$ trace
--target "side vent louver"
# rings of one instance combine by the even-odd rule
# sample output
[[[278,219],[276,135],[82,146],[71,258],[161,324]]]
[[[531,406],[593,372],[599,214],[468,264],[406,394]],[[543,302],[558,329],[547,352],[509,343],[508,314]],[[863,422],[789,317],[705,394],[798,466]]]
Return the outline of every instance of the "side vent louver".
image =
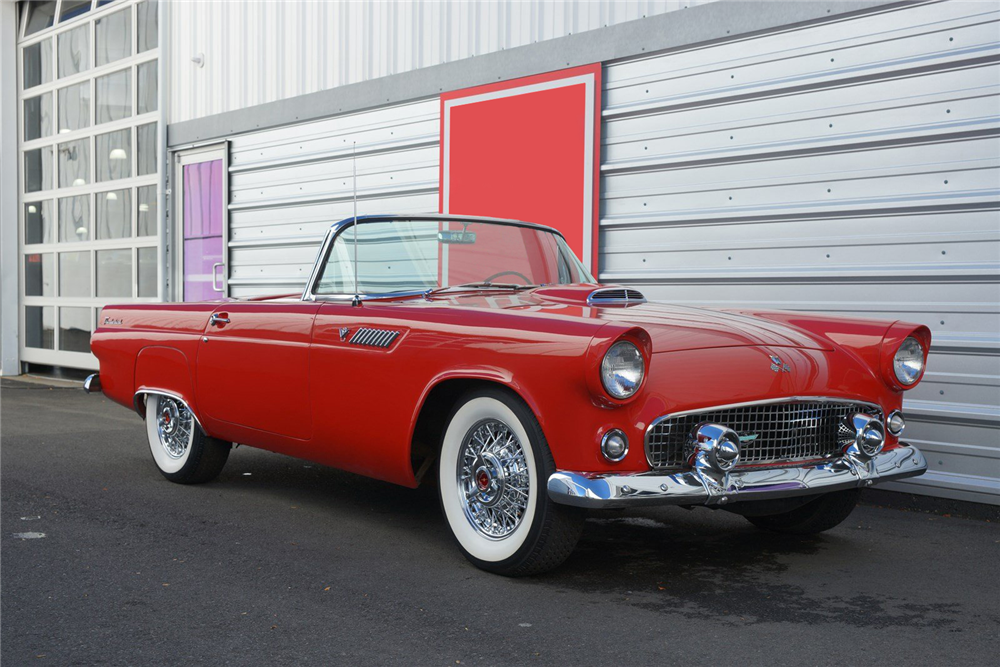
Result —
[[[631,305],[644,303],[646,300],[643,294],[637,290],[626,288],[605,288],[596,290],[589,295],[587,300],[590,305]]]
[[[388,348],[399,335],[399,331],[386,330],[364,327],[357,330],[349,340],[349,344],[383,348]]]

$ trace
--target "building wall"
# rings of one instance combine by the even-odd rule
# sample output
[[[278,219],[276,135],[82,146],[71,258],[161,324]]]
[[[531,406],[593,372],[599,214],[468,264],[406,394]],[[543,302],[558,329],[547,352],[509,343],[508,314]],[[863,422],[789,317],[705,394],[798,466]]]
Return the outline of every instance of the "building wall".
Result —
[[[851,19],[801,27],[715,45],[611,63],[605,68],[600,280],[639,286],[651,300],[731,308],[757,307],[906,320],[930,326],[934,338],[926,379],[906,397],[907,438],[926,452],[931,471],[896,488],[982,501],[1000,502],[1000,64],[1000,7],[994,3],[947,2],[892,9]]]
[[[476,56],[699,5],[712,0],[599,0],[577,1],[524,0],[468,0],[451,2],[386,0],[362,0],[346,2],[230,0],[226,2],[170,2],[170,91],[169,122],[175,123]],[[190,59],[202,56],[201,66]]]
[[[600,279],[639,286],[651,300],[729,307],[760,307],[908,320],[929,325],[935,336],[926,380],[906,399],[907,438],[927,451],[931,472],[894,488],[1000,504],[1000,93],[998,9],[994,2],[929,2],[837,7],[806,16],[816,5],[762,3],[752,15],[740,3],[711,5],[672,17],[661,50],[649,48],[650,36],[631,46],[621,44],[623,26],[595,32],[586,52],[603,63]],[[371,107],[373,90],[385,94],[387,106],[296,125],[300,112],[313,118],[323,110],[267,105],[267,130],[254,131],[251,118],[227,113],[181,124],[186,140],[225,136],[230,121],[252,131],[231,135],[231,290],[234,295],[300,290],[327,223],[352,213],[349,145],[357,142],[359,212],[435,210],[437,186],[437,92],[504,77],[492,66],[509,59],[483,57],[483,81],[455,84],[441,68],[415,86],[399,78],[399,91],[421,90],[411,103],[393,87],[351,88],[335,101],[355,110]],[[233,88],[249,105],[271,81],[262,66]],[[553,54],[541,45],[520,50],[532,67]],[[192,88],[180,103],[202,104]],[[758,15],[770,12],[770,26],[753,24]],[[667,16],[649,20],[661,33]],[[328,104],[333,98],[312,97],[310,104]]]
[[[433,99],[234,137],[230,143],[229,266],[228,284],[232,296],[302,292],[320,244],[332,221],[350,217],[354,210],[354,170],[357,174],[357,210],[359,215],[389,211],[403,213],[437,210],[439,165],[439,101]]]

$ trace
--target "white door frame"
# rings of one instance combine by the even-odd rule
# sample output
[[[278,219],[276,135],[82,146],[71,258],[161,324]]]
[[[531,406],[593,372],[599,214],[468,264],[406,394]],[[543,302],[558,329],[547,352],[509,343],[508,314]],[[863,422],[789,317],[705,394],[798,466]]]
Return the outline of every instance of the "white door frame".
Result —
[[[173,221],[170,227],[174,241],[171,245],[173,259],[171,265],[172,288],[170,292],[172,301],[183,301],[184,271],[184,192],[183,169],[187,165],[217,160],[221,159],[223,172],[222,215],[222,291],[219,296],[228,297],[228,275],[230,266],[228,246],[229,230],[229,141],[212,144],[175,152],[172,159],[172,201]]]

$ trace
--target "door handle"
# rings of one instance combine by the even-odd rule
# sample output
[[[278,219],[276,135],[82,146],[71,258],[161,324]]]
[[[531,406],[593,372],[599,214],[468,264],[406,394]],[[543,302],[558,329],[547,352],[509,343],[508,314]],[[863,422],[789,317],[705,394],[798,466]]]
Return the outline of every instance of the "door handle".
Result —
[[[226,264],[223,262],[213,263],[212,270],[212,287],[214,291],[220,292],[224,292],[224,287],[218,285],[216,280],[217,276],[217,268]]]
[[[210,316],[209,325],[212,326],[219,326],[230,323],[230,319],[223,314],[218,314],[214,313]]]

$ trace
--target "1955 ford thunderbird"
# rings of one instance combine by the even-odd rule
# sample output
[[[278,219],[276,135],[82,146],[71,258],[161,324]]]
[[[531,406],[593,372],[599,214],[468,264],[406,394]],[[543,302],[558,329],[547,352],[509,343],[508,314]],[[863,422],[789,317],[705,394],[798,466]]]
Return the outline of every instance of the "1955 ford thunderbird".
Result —
[[[84,384],[143,416],[153,461],[165,478],[178,483],[206,482],[219,475],[234,442],[270,450],[410,487],[434,479],[445,517],[460,549],[477,567],[508,575],[528,575],[556,567],[570,554],[580,536],[586,509],[653,505],[704,506],[739,513],[761,529],[805,534],[831,529],[849,516],[863,487],[921,474],[927,467],[921,452],[898,439],[904,429],[902,394],[922,379],[931,336],[925,325],[782,312],[717,310],[648,303],[637,289],[599,285],[570,250],[560,233],[548,227],[510,220],[440,215],[384,215],[346,219],[330,227],[303,294],[197,303],[136,304],[104,307],[91,343],[101,369]]]

